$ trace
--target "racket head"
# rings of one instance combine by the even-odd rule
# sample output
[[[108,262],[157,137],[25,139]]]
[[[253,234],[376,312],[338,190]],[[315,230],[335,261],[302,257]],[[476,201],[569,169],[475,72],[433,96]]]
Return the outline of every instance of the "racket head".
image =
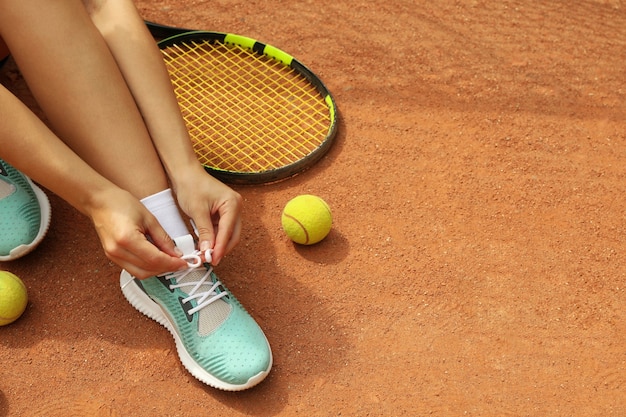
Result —
[[[144,20],[144,22],[154,38],[158,39],[162,39],[170,37],[175,35],[192,32],[195,30],[171,26],[161,24],[147,20]]]
[[[158,42],[197,155],[207,171],[224,182],[238,184],[256,184],[274,182],[293,176],[314,164],[328,151],[336,135],[338,123],[337,106],[328,89],[314,73],[292,56],[279,49],[244,36],[218,32],[194,31],[173,36]]]

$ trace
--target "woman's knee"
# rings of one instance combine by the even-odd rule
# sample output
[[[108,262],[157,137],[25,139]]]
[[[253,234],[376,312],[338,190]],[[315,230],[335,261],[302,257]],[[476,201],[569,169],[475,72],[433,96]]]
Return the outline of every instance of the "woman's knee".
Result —
[[[85,8],[90,15],[92,15],[98,12],[103,6],[106,2],[108,0],[82,0],[85,7]]]

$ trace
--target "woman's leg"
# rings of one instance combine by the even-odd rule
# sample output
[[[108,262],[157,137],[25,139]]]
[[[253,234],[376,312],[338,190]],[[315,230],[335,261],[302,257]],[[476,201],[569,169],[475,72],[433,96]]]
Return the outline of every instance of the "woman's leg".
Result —
[[[167,177],[140,112],[119,68],[105,41],[93,23],[81,0],[50,1],[46,0],[0,0],[0,20],[1,36],[5,39],[33,94],[46,114],[54,131],[85,161],[105,177],[140,199],[168,188]]]
[[[172,241],[161,227],[136,200],[168,189],[167,177],[135,101],[104,39],[95,26],[80,0],[49,1],[45,0],[0,0],[0,35],[6,42],[40,106],[46,114],[56,137],[14,100],[6,90],[0,91],[0,111],[3,115],[1,146],[3,155],[15,166],[53,190],[92,219],[108,257],[135,275],[143,277],[182,267],[185,262],[176,257]],[[150,237],[161,253],[145,239]]]
[[[113,55],[139,108],[145,123],[170,179],[176,188],[178,177],[191,168],[200,168],[199,164],[191,146],[187,128],[180,112],[162,56],[154,40],[147,29],[132,0],[83,0],[94,23],[101,33]]]
[[[160,52],[131,0],[84,0],[92,19],[104,38],[116,61],[136,102],[174,190],[179,204],[183,211],[193,219],[197,227],[201,249],[213,249],[213,262],[217,265],[223,256],[239,242],[240,226],[241,196],[206,173],[199,163],[190,143],[190,139],[176,99]]]

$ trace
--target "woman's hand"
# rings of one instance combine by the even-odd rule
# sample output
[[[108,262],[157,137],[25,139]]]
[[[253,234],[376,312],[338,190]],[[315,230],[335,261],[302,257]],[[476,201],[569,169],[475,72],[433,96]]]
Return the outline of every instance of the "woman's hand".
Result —
[[[183,254],[175,246],[172,240],[154,217],[143,205],[140,201],[127,192],[120,189],[113,189],[106,192],[94,199],[95,203],[91,205],[87,213],[91,217],[107,257],[116,264],[125,269],[133,276],[141,279],[167,272],[179,270],[187,267],[187,263],[179,257]]]
[[[210,175],[199,165],[195,165],[183,172],[178,172],[176,177],[173,181],[174,191],[181,209],[193,220],[199,235],[199,249],[204,252],[208,249],[213,249],[212,256],[212,264],[217,265],[240,241],[241,223],[242,197],[232,189]]]

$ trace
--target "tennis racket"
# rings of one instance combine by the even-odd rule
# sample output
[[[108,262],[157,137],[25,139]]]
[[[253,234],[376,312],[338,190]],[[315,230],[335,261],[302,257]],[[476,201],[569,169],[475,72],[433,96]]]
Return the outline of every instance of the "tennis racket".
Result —
[[[337,107],[330,93],[320,79],[310,70],[293,57],[277,48],[243,36],[218,32],[194,31],[146,22],[155,38],[167,38],[158,42],[198,158],[207,171],[224,182],[239,184],[256,184],[274,182],[294,175],[313,165],[328,151],[336,135],[338,120]]]

